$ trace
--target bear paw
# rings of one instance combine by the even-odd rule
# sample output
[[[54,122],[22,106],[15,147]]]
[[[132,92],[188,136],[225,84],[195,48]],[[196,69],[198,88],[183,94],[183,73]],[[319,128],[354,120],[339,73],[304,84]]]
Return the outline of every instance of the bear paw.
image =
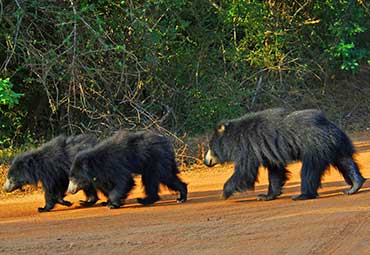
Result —
[[[57,201],[59,202],[58,203],[65,206],[69,207],[72,206],[72,203],[68,201],[61,199]]]
[[[346,195],[351,195],[357,193],[358,191],[362,186],[366,180],[367,179],[363,179],[363,180],[353,183],[352,187],[349,189],[342,192]]]
[[[185,198],[177,198],[176,201],[178,203],[184,203],[188,200]]]
[[[257,201],[267,201],[274,200],[276,197],[276,195],[268,195],[264,194],[260,194],[258,195],[257,196]]]
[[[102,202],[98,205],[103,206],[107,206],[108,205],[108,201],[104,202]]]
[[[38,210],[39,213],[46,212],[50,211],[51,209],[44,207],[43,208],[39,207]]]
[[[234,193],[230,191],[224,191],[222,195],[222,197],[225,201],[226,200],[230,197],[232,197],[230,196]]]
[[[137,202],[143,205],[151,205],[160,200],[160,198],[158,197],[149,198],[151,197],[145,197],[147,198],[137,198]]]
[[[88,207],[92,206],[97,202],[95,201],[89,201],[79,200],[80,205],[83,206]]]
[[[301,195],[294,196],[293,195],[292,200],[298,201],[296,200],[303,200],[314,199],[318,196],[315,194],[299,194]]]
[[[115,204],[111,203],[108,203],[107,206],[109,209],[116,209],[120,208],[120,205]]]

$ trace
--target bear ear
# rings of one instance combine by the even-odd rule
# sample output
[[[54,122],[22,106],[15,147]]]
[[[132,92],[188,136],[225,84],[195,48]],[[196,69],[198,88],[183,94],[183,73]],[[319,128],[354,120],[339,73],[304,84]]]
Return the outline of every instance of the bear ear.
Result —
[[[219,126],[218,124],[217,131],[219,134],[223,134],[225,131],[228,125],[228,123],[221,123]]]

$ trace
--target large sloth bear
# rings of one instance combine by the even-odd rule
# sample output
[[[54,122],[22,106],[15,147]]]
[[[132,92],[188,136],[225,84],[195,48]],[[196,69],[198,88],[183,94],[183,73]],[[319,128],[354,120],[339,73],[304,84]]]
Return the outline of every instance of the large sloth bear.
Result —
[[[11,192],[17,189],[21,189],[23,185],[30,184],[36,185],[40,181],[44,190],[46,205],[42,208],[38,208],[39,213],[49,211],[54,208],[55,204],[58,203],[67,206],[71,206],[70,202],[64,200],[65,195],[69,182],[69,172],[73,159],[78,152],[84,149],[94,146],[97,142],[95,137],[87,135],[72,136],[68,137],[61,135],[44,144],[41,148],[26,152],[16,157],[13,161],[8,172],[7,179],[3,187],[6,192]],[[87,197],[86,201],[81,201],[81,205],[88,206],[95,204],[98,199],[96,191],[92,185],[84,187],[84,191]]]
[[[234,192],[253,189],[258,176],[258,167],[261,165],[267,168],[268,172],[269,184],[267,195],[258,195],[257,200],[271,200],[280,195],[288,176],[286,165],[291,162],[297,160],[302,161],[301,178],[301,194],[292,198],[298,200],[312,199],[318,196],[317,191],[321,184],[321,178],[329,165],[335,166],[343,176],[347,184],[351,185],[350,189],[343,192],[349,195],[357,192],[362,186],[365,180],[361,174],[357,165],[353,159],[354,149],[352,143],[345,133],[325,118],[322,112],[317,110],[306,110],[290,112],[280,108],[276,108],[248,114],[240,118],[221,122],[216,128],[210,141],[209,148],[204,161],[205,165],[212,167],[218,163],[231,162],[235,163],[234,173],[224,185],[223,196],[227,200]]]
[[[138,174],[142,175],[142,182],[145,189],[146,197],[137,199],[140,204],[147,205],[152,204],[160,199],[158,194],[159,184],[162,183],[172,190],[178,191],[180,195],[177,202],[185,202],[187,198],[187,185],[181,181],[177,175],[179,172],[176,164],[174,151],[171,143],[168,138],[149,131],[131,132],[121,130],[111,137],[100,143],[93,148],[80,152],[76,157],[72,165],[70,177],[70,182],[68,190],[72,194],[93,184],[95,188],[103,192],[104,195],[108,197],[107,207],[112,209],[120,207],[135,184],[133,179],[132,174]]]

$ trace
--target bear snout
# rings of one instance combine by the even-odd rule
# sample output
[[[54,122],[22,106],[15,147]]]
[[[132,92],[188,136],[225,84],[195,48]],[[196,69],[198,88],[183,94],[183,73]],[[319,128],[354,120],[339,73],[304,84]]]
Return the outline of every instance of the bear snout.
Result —
[[[15,190],[16,189],[16,185],[7,178],[4,184],[3,189],[5,192],[9,193]]]
[[[209,167],[211,167],[219,163],[219,160],[218,159],[211,149],[209,149],[206,155],[204,160],[204,164]]]
[[[69,193],[74,194],[78,192],[80,188],[79,189],[78,183],[77,185],[74,181],[70,180],[69,183],[67,191]]]

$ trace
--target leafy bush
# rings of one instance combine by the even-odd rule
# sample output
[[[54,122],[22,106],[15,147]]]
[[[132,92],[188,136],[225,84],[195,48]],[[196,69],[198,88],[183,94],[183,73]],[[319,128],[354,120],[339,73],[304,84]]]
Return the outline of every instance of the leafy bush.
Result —
[[[10,81],[10,78],[2,79],[0,77],[0,105],[4,105],[8,106],[8,110],[9,109],[13,108],[15,104],[18,104],[19,100],[19,98],[24,94],[14,92],[12,89],[13,85]],[[4,111],[1,109],[0,107],[0,111]]]
[[[12,90],[13,86],[9,78],[3,79],[0,78],[0,147],[8,147],[11,143],[13,138],[20,130],[21,124],[23,120],[23,116],[11,110],[15,105],[19,103],[19,98],[24,94],[17,93]]]

